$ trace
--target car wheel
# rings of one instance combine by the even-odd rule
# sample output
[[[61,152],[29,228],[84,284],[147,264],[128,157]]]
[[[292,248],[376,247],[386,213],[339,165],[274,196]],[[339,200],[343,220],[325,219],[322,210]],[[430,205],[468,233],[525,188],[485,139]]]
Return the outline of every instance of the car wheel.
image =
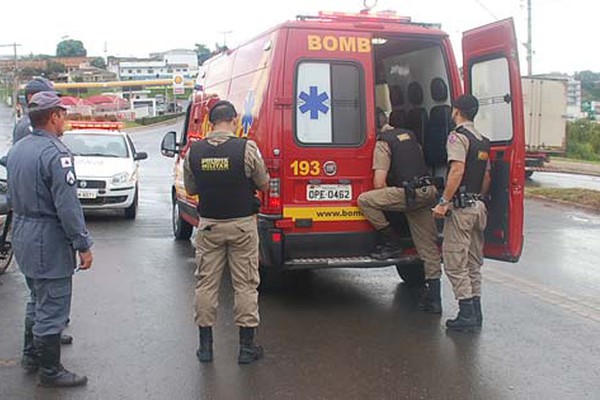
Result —
[[[535,171],[530,170],[526,170],[525,173],[526,178],[529,179],[530,179],[534,172]]]
[[[132,202],[131,206],[127,207],[124,212],[125,216],[125,218],[129,220],[133,220],[136,218],[138,202],[138,189],[136,188],[133,204]]]
[[[193,225],[190,224],[181,217],[181,213],[177,199],[173,199],[172,216],[172,223],[173,231],[174,235],[177,240],[189,240],[192,234],[193,229]]]
[[[425,285],[425,280],[424,267],[423,263],[417,263],[419,264],[396,265],[396,268],[399,275],[407,286],[419,287]]]

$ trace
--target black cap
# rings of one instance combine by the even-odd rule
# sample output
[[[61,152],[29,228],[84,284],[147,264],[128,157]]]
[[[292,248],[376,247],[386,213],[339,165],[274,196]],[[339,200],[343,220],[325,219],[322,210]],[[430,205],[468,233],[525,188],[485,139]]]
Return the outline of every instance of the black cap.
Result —
[[[474,118],[477,113],[479,108],[479,104],[477,99],[474,96],[466,94],[468,95],[462,95],[453,101],[452,106],[461,111],[465,116],[471,120]]]

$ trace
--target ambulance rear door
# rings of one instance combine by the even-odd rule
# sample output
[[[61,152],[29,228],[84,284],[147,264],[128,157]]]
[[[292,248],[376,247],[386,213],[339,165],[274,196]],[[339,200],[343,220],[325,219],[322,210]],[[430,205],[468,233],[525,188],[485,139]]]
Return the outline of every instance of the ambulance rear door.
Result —
[[[374,100],[371,42],[371,34],[367,32],[356,32],[303,29],[289,29],[285,62],[285,83],[284,96],[290,103],[289,112],[284,116],[282,200],[284,218],[294,220],[292,231],[296,233],[367,231],[371,229],[357,207],[357,198],[360,193],[371,188],[371,164],[375,135],[374,112],[370,112]]]
[[[523,111],[520,70],[518,56],[518,45],[512,19],[507,19],[467,31],[463,35],[463,71],[465,87],[465,93],[469,93],[478,98],[480,105],[479,112],[475,119],[475,124],[479,131],[492,141],[491,164],[492,171],[491,200],[488,210],[488,223],[485,235],[486,243],[484,252],[486,257],[507,261],[516,262],[520,257],[523,245],[524,193],[524,159],[525,153]]]

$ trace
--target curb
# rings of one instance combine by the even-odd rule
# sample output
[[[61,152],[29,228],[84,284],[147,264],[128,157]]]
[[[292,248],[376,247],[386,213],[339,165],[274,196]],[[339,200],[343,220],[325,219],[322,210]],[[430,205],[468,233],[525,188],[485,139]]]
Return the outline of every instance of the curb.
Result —
[[[183,121],[183,117],[178,117],[177,119],[173,118],[173,119],[152,124],[139,126],[125,129],[122,130],[129,133],[134,133],[138,131],[142,131],[147,129],[150,128],[158,128],[162,126],[166,126],[171,125],[178,123],[182,123]]]
[[[526,193],[525,198],[530,199],[539,200],[544,202],[557,204],[568,207],[580,209],[598,214],[600,214],[600,209],[593,207],[594,206],[585,205],[578,203],[555,199],[541,195],[527,194]]]

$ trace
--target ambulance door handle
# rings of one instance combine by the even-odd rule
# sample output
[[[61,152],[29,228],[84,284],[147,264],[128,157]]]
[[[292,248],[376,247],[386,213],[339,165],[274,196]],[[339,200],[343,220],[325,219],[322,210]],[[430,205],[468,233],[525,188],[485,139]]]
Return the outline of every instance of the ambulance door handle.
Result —
[[[351,184],[351,180],[349,179],[339,179],[338,182],[340,184]]]
[[[293,104],[293,100],[290,98],[276,98],[275,101],[275,107],[278,108],[291,108]]]
[[[319,179],[310,179],[309,182],[309,184],[314,185],[318,185],[322,183],[323,182]]]

